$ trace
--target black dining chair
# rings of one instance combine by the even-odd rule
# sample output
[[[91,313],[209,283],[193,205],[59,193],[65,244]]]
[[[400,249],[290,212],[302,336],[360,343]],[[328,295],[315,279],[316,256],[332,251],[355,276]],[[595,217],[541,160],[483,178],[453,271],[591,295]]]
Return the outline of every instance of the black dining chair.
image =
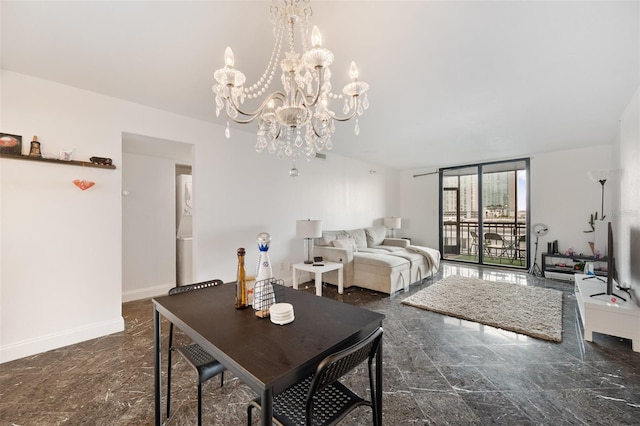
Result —
[[[221,375],[221,388],[224,383],[224,373],[225,367],[216,360],[200,346],[196,344],[173,346],[173,338],[174,324],[170,323],[168,356],[167,393],[167,418],[170,418],[171,379],[172,363],[172,354],[174,351],[181,355],[190,367],[194,369],[198,377],[197,383],[198,397],[198,425],[202,425],[202,384],[213,377],[219,374]],[[222,281],[218,279],[187,285],[175,287],[169,290],[169,296],[191,291],[195,291],[214,286],[223,285]]]
[[[475,249],[476,256],[478,253],[478,235],[476,231],[470,231],[471,239],[469,251],[469,254],[472,255]]]
[[[507,250],[508,247],[505,243],[505,241],[500,234],[488,232],[484,234],[484,249],[487,255],[497,257],[499,258],[500,263],[502,263],[502,259]]]
[[[527,249],[526,235],[523,235],[518,238],[516,242],[516,256],[518,260],[522,260],[526,257]]]
[[[357,343],[345,349],[328,356],[317,367],[315,373],[273,397],[273,417],[276,424],[285,426],[302,425],[335,425],[340,421],[350,412],[359,406],[365,405],[372,408],[373,420],[373,425],[380,426],[378,420],[381,407],[377,407],[376,396],[382,389],[375,389],[372,362],[380,348],[383,330],[380,326],[371,334]],[[371,390],[370,400],[366,400],[359,396],[338,380],[359,365],[365,360],[368,360],[369,385]],[[260,397],[253,400],[247,408],[248,420],[248,426],[252,424],[252,412],[254,408],[261,408]]]

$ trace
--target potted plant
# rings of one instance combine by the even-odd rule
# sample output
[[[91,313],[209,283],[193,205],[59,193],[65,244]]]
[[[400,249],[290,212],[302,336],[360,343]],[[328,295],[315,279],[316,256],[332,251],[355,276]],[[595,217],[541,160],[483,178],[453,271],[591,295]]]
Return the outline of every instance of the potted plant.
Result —
[[[590,228],[589,230],[585,230],[584,233],[594,233],[595,231],[595,221],[598,220],[598,215],[597,210],[595,213],[591,213],[590,216],[590,220],[589,218],[588,224]],[[595,250],[594,241],[589,241],[589,245],[593,256],[595,254]]]

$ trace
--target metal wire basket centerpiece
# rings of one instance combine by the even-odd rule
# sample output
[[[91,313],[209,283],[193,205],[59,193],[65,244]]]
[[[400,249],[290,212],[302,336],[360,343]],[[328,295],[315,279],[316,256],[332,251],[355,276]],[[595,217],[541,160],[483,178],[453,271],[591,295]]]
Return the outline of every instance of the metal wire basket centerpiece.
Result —
[[[263,318],[269,317],[269,308],[276,303],[280,303],[284,301],[284,281],[281,279],[270,278],[264,280],[256,281],[254,287],[253,306],[256,316]]]

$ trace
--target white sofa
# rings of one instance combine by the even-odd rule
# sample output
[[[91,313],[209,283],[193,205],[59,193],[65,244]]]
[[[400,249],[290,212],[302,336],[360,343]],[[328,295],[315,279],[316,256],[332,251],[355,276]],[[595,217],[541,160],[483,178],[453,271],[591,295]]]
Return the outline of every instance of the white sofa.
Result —
[[[344,263],[344,287],[356,286],[390,294],[402,289],[407,289],[411,283],[419,281],[431,274],[438,269],[440,257],[436,250],[410,245],[408,240],[399,238],[386,238],[386,229],[383,225],[349,230],[323,231],[322,237],[315,239],[314,254],[328,261]],[[323,281],[337,285],[337,270],[323,275]]]

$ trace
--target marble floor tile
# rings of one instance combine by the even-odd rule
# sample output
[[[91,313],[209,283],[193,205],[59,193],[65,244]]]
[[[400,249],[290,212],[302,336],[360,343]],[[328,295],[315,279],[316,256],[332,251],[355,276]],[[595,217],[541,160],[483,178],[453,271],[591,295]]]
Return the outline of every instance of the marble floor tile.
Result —
[[[640,354],[632,351],[630,340],[595,333],[593,343],[584,342],[572,284],[535,277],[523,272],[444,262],[436,275],[412,285],[408,291],[389,296],[353,287],[338,295],[335,286],[325,285],[323,296],[384,313],[383,425],[547,425],[640,424]],[[151,300],[142,300],[123,304],[126,331],[0,365],[0,425],[153,425],[153,328]],[[456,274],[471,277],[496,279],[510,283],[556,289],[563,292],[563,341],[552,343],[523,335],[402,305],[403,299],[445,277]],[[203,425],[246,425],[246,404],[257,395],[227,371],[223,388],[217,379],[203,384]],[[171,415],[164,423],[169,426],[195,425],[197,408],[195,375],[179,357],[174,357]],[[345,378],[345,382],[364,395],[370,392],[363,366]],[[371,411],[363,406],[343,420],[343,425],[371,425]],[[168,324],[163,319],[163,362],[165,367]],[[302,285],[304,291],[315,292],[313,283]],[[176,332],[177,341],[189,342],[184,334]]]
[[[468,392],[459,394],[467,405],[479,419],[481,424],[506,424],[524,426],[537,424],[523,412],[508,398],[501,392]]]

